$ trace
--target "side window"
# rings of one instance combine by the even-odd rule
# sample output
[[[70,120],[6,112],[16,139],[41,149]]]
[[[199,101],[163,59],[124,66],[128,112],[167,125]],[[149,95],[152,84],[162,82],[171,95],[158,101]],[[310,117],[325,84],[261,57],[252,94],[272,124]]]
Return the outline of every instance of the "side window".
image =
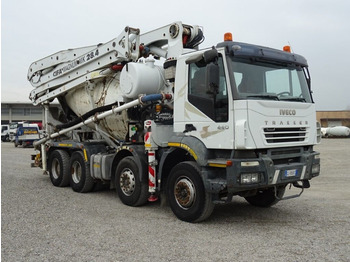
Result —
[[[192,95],[202,97],[210,98],[209,94],[207,94],[207,92],[205,84],[206,78],[205,80],[206,74],[206,67],[200,67],[193,63],[194,64],[190,64],[190,73],[189,90],[189,94]]]
[[[216,122],[224,122],[228,121],[228,95],[225,75],[224,72],[223,60],[220,56],[218,60],[219,72],[219,86],[214,89],[209,87],[209,85],[206,81],[207,66],[200,63],[201,62],[189,64],[188,98],[189,102],[195,106],[201,111],[209,117]]]

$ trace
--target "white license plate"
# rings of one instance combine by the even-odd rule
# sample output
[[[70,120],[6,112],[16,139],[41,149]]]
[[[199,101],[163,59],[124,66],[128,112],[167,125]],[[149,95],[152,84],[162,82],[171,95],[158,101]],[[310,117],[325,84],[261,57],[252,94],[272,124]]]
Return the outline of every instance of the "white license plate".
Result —
[[[298,173],[297,170],[298,169],[295,169],[291,170],[285,170],[284,172],[284,176],[288,178],[291,177],[296,177]]]

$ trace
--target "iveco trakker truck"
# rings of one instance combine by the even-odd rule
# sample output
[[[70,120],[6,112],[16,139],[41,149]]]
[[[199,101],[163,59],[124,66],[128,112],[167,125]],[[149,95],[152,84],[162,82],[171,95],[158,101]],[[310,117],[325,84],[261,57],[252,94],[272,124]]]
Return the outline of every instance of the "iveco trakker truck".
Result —
[[[32,102],[45,108],[45,137],[33,144],[41,151],[35,158],[35,164],[48,173],[54,186],[61,187],[70,185],[75,192],[89,192],[99,180],[110,184],[111,188],[115,188],[121,201],[128,206],[139,206],[162,197],[167,200],[173,212],[179,219],[190,222],[202,221],[212,213],[215,204],[230,202],[233,196],[242,196],[253,206],[268,207],[283,199],[299,196],[304,189],[310,187],[310,180],[320,174],[320,155],[313,148],[320,140],[320,128],[316,121],[315,106],[311,91],[308,64],[304,57],[290,52],[290,48],[286,47],[282,50],[233,41],[231,33],[226,33],[223,42],[206,49],[198,49],[204,39],[202,27],[176,22],[143,34],[136,28],[126,27],[119,36],[104,44],[60,51],[33,63],[28,70],[28,79],[34,88],[30,94]],[[53,111],[49,105],[56,98],[62,106],[62,112]],[[298,192],[284,197],[285,189],[288,184],[297,187]]]

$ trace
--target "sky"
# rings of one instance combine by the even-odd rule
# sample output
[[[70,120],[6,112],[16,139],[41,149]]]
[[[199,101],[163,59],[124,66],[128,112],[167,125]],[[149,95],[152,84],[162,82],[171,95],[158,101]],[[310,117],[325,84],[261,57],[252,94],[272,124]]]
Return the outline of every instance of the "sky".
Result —
[[[235,41],[244,42],[282,49],[284,45],[291,45],[293,52],[303,55],[308,61],[312,82],[313,95],[317,110],[350,110],[350,15],[350,0],[224,0],[210,1],[206,0],[196,1],[186,0],[166,1],[162,0],[144,1],[137,0],[129,1],[105,0],[62,0],[58,1],[40,0],[1,0],[1,101],[6,102],[25,101],[29,102],[29,93],[33,88],[27,80],[27,72],[31,63],[62,50],[104,43],[118,36],[126,26],[137,27],[143,33],[177,21],[187,24],[199,25],[203,27],[205,39],[200,48],[210,47],[222,41],[224,33],[231,32]]]

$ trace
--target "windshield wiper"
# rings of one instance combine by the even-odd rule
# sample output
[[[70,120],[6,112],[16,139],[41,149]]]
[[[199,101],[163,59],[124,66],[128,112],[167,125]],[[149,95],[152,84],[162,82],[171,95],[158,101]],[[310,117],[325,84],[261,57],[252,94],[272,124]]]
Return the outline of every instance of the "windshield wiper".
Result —
[[[271,95],[250,95],[246,97],[249,98],[263,98],[273,100],[281,100],[277,97],[279,96]]]
[[[279,99],[286,101],[295,101],[306,102],[306,99],[301,97],[286,97],[282,98],[282,97]]]

